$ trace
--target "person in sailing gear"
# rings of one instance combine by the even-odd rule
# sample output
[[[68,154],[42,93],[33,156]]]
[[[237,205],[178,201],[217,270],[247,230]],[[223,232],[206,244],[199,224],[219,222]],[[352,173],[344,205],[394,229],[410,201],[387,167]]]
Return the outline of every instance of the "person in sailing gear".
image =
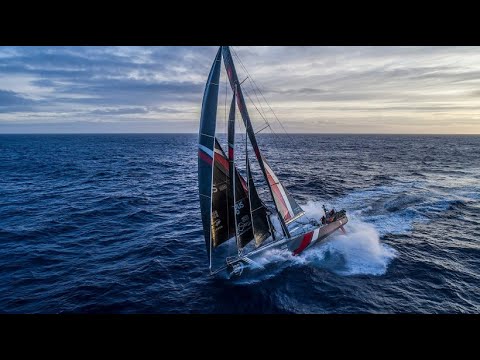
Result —
[[[336,212],[334,208],[333,208],[329,211],[328,212],[324,204],[323,207],[323,209],[325,214],[321,219],[321,223],[324,224],[330,223],[334,221]]]
[[[326,224],[327,223],[327,219],[328,213],[326,208],[325,205],[322,205],[324,211],[324,215],[321,218],[321,222],[322,224]]]

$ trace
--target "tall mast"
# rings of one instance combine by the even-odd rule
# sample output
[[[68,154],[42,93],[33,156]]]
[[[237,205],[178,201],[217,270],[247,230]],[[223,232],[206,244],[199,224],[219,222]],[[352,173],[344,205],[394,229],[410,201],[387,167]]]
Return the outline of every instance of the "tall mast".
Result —
[[[235,89],[234,92],[231,103],[228,121],[228,148],[229,170],[230,188],[232,193],[233,201],[233,211],[234,217],[235,237],[239,256],[242,248],[238,234],[237,227],[237,206],[236,202],[235,163],[234,155],[235,151]]]
[[[224,62],[232,89],[236,94],[237,104],[246,128],[247,133],[253,148],[271,195],[272,199],[273,199],[280,223],[285,234],[288,238],[290,235],[287,226],[280,212],[276,203],[272,188],[271,188],[262,156],[259,149],[251,122],[245,102],[242,90],[239,82],[238,77],[229,48],[228,46],[222,46],[222,50]]]
[[[250,179],[251,175],[250,172],[250,168],[248,158],[248,149],[247,134],[245,134],[245,153],[246,167],[247,187],[250,200],[249,203],[249,209],[252,226],[252,231],[255,238],[255,236],[254,220],[253,216],[251,203],[252,201],[252,193],[251,188],[252,184],[250,183]]]

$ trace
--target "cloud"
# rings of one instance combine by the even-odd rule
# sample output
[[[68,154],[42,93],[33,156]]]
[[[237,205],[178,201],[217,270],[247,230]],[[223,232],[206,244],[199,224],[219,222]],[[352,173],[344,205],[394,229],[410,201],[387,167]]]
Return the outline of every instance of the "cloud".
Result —
[[[29,105],[33,103],[33,101],[24,97],[19,94],[12,91],[4,90],[0,90],[0,106],[24,105]]]
[[[461,124],[461,131],[480,132],[478,96],[480,77],[480,51],[476,47],[233,47],[234,59],[241,79],[248,78],[243,85],[248,101],[252,100],[270,121],[274,118],[263,100],[262,93],[272,106],[288,130],[300,132],[316,131],[321,132],[390,131],[409,130],[396,123],[402,119],[418,132],[456,132],[454,124]],[[178,128],[171,123],[179,122],[181,131],[196,132],[205,82],[218,47],[0,47],[0,124],[8,125],[9,130],[22,124],[22,131],[34,123],[37,130],[42,128],[41,124],[62,124],[62,130],[72,123],[72,129],[98,129],[102,122],[122,124],[122,129],[155,129],[159,131]],[[225,113],[225,73],[223,68],[219,99],[219,130]],[[249,109],[256,128],[260,128],[264,120],[250,102]],[[438,118],[451,120],[445,121],[440,129],[433,121]],[[254,85],[258,85],[262,92],[254,91]],[[384,119],[396,119],[386,124]]]
[[[13,91],[5,90],[0,90],[0,113],[9,112],[26,111],[30,111],[34,108],[32,106],[35,102],[30,99],[26,98],[19,94]]]

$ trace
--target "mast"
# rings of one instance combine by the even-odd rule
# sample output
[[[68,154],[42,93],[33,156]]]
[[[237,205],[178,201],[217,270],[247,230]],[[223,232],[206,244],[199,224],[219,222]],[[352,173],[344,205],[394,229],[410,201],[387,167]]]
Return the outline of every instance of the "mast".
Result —
[[[236,93],[237,103],[239,109],[246,128],[247,133],[267,184],[272,198],[274,202],[276,210],[279,215],[278,217],[284,232],[287,237],[290,237],[290,233],[284,220],[282,214],[279,210],[269,179],[265,166],[264,161],[257,143],[254,132],[245,102],[241,87],[239,82],[237,73],[231,55],[230,50],[228,46],[222,46],[222,50],[224,62],[232,89]]]
[[[254,217],[253,216],[252,207],[251,202],[252,204],[252,193],[251,188],[252,184],[250,183],[250,179],[251,175],[250,172],[250,168],[248,158],[248,147],[247,134],[245,134],[245,155],[246,167],[247,187],[250,201],[249,202],[249,208],[250,216],[252,224],[252,228],[254,236],[255,237]]]
[[[229,116],[228,121],[228,137],[227,141],[228,145],[229,172],[230,184],[230,188],[232,193],[233,201],[234,224],[235,230],[235,237],[237,245],[237,249],[240,256],[241,249],[242,249],[237,230],[237,207],[236,200],[235,167],[234,153],[235,143],[235,90],[234,92],[230,108]]]

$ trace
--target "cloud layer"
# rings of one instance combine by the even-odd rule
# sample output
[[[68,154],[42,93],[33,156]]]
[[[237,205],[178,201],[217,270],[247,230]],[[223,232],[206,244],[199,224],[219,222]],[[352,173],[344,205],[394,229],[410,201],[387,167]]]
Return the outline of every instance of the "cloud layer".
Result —
[[[253,90],[252,77],[288,132],[400,133],[480,133],[480,48],[476,47],[232,47],[243,63],[235,58],[241,79],[248,77],[240,65],[244,64],[250,75],[243,85],[253,104],[248,105],[256,126],[261,129],[264,121],[260,112],[269,120],[276,131],[280,129],[261,94]],[[15,132],[197,132],[204,85],[217,48],[213,47],[0,47],[0,133]],[[223,76],[219,102],[219,131],[224,120],[225,84]]]

